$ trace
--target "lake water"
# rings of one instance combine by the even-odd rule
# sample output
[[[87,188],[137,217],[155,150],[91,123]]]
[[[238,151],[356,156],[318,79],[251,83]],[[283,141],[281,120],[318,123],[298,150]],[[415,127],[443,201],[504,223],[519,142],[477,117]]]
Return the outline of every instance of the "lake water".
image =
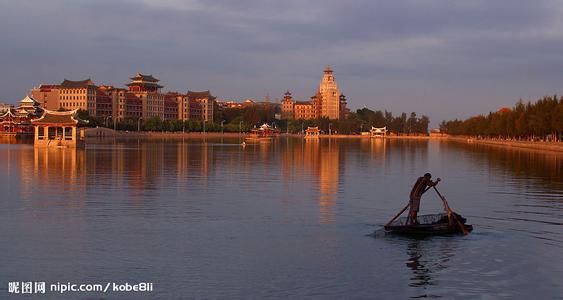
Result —
[[[34,149],[32,145],[0,145],[0,254],[0,298],[27,298],[8,293],[8,281],[31,281],[87,283],[124,282],[154,282],[153,293],[47,293],[36,298],[120,298],[140,299],[149,298],[348,298],[385,299],[428,298],[485,299],[563,299],[563,155],[443,141],[412,140],[324,139],[318,141],[281,137],[275,142],[241,146],[238,139],[135,140],[90,142],[85,150]],[[395,237],[372,238],[366,235],[380,228],[406,204],[411,186],[425,171],[443,179],[438,188],[454,210],[462,214],[475,229],[470,235],[414,239]],[[422,213],[441,212],[441,200],[430,190],[422,199]]]

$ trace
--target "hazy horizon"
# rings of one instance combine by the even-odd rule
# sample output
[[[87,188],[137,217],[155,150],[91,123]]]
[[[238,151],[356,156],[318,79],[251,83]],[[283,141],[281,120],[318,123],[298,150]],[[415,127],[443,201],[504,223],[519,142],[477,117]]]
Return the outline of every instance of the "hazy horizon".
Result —
[[[91,2],[54,0],[50,1],[3,1],[0,5],[0,36],[4,42],[0,50],[3,80],[0,86],[0,102],[14,103],[24,97],[30,89],[43,83],[60,83],[64,79],[79,80],[90,78],[97,84],[109,84],[122,87],[137,72],[151,74],[160,79],[165,91],[209,90],[220,99],[262,99],[268,94],[273,102],[289,89],[297,100],[308,100],[316,90],[326,65],[332,66],[340,91],[346,95],[351,109],[366,107],[376,110],[388,110],[396,114],[413,111],[430,117],[434,126],[444,119],[462,118],[513,106],[518,100],[533,101],[546,95],[561,94],[563,51],[563,3],[555,1],[402,1],[261,1],[173,1],[124,0]]]

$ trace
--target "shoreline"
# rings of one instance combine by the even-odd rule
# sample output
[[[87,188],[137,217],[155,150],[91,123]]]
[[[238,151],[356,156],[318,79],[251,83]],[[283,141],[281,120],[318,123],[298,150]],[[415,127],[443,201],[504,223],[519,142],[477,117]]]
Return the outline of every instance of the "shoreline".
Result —
[[[467,144],[479,144],[491,146],[508,148],[521,149],[541,151],[546,151],[563,153],[563,142],[538,142],[520,141],[500,140],[478,139],[470,137],[462,137],[450,136],[445,138],[446,139]]]
[[[246,137],[249,133],[227,132],[222,133],[220,132],[158,132],[114,131],[109,128],[92,128],[86,129],[85,134],[86,139],[107,138],[121,138],[125,139],[132,138],[163,139],[202,138],[237,138]],[[467,144],[479,144],[500,147],[533,150],[546,151],[563,153],[563,143],[559,142],[542,142],[514,141],[479,139],[471,137],[457,136],[442,136],[438,137],[428,136],[396,136],[386,136],[385,139],[429,140],[439,140],[459,142]],[[332,135],[324,134],[319,136],[319,139],[370,139],[370,136],[356,135],[334,134]],[[304,138],[303,134],[292,134],[282,133],[278,137],[293,137]]]
[[[115,131],[111,129],[99,127],[100,128],[89,128],[85,130],[85,136],[87,139],[94,138],[155,138],[200,138],[241,137],[245,137],[250,134],[246,132],[239,133],[237,132],[186,132],[177,132],[137,131]],[[321,134],[318,138],[323,139],[331,138],[334,139],[370,139],[370,136],[357,135],[337,134],[327,135],[329,134]],[[386,136],[387,139],[443,139],[443,137],[417,136]],[[280,137],[297,137],[304,138],[304,134],[286,133],[282,133],[277,136]]]

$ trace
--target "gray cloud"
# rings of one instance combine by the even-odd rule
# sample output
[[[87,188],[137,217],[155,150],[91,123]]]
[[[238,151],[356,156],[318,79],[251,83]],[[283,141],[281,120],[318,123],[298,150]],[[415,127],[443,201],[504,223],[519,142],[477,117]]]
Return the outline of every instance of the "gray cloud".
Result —
[[[435,123],[445,118],[462,117],[511,105],[520,98],[532,100],[546,94],[561,93],[563,40],[563,5],[556,1],[344,1],[174,1],[123,0],[109,1],[3,1],[0,5],[0,63],[1,67],[0,101],[17,101],[32,87],[41,83],[59,82],[64,78],[78,79],[92,77],[96,83],[123,85],[131,74],[138,72],[151,73],[160,78],[168,90],[210,89],[221,98],[261,98],[268,92],[273,97],[280,97],[285,89],[290,89],[300,98],[308,98],[315,91],[325,64],[333,65],[338,83],[353,108],[368,107],[396,111],[415,111],[428,114]]]

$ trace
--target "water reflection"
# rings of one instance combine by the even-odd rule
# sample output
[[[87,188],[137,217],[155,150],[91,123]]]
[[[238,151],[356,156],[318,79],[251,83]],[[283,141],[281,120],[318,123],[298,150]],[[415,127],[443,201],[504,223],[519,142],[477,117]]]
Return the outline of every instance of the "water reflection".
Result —
[[[479,144],[470,144],[455,142],[440,143],[440,147],[446,152],[454,149],[461,153],[467,154],[474,164],[482,166],[494,174],[505,177],[509,174],[514,180],[525,179],[531,179],[543,185],[547,188],[563,195],[563,153],[547,151],[539,151]],[[521,188],[525,188],[525,185],[520,185]],[[515,183],[514,187],[519,187]]]
[[[406,247],[406,258],[405,265],[412,275],[408,279],[408,285],[411,289],[411,298],[437,298],[441,297],[440,292],[432,288],[439,285],[439,278],[444,274],[449,273],[450,264],[458,250],[457,245],[459,237],[453,236],[448,237],[419,238],[405,239],[401,238],[398,243],[403,247]]]
[[[285,141],[284,150],[282,153],[282,173],[285,181],[295,180],[296,175],[298,180],[305,175],[309,177],[312,175],[316,180],[312,183],[316,184],[315,189],[318,191],[319,219],[320,224],[326,224],[334,222],[335,218],[334,206],[335,206],[337,199],[340,175],[343,171],[341,166],[344,164],[341,154],[341,144],[334,140],[304,139],[295,140],[295,139]]]
[[[523,298],[561,294],[561,226],[561,157],[457,146],[433,141],[361,139],[321,139],[317,141],[283,137],[274,142],[241,146],[238,139],[140,140],[113,140],[90,143],[85,150],[35,149],[30,145],[0,145],[2,183],[9,195],[0,201],[1,239],[0,252],[5,253],[0,281],[29,277],[31,273],[54,281],[64,279],[71,274],[85,281],[135,279],[156,281],[160,287],[154,296],[162,299],[177,298],[179,294],[195,298],[248,298],[258,290],[264,291],[260,296],[295,298],[327,297],[348,298],[383,298],[434,297],[455,298],[502,298],[521,293]],[[477,228],[470,236],[423,239],[367,239],[364,235],[396,213],[406,199],[411,182],[428,168],[446,175],[442,192]],[[533,276],[518,270],[542,269]]]
[[[408,261],[407,259],[406,266],[412,270],[413,275],[410,279],[409,286],[414,287],[423,287],[434,284],[433,279],[431,275],[432,271],[428,267],[421,263],[421,259],[423,256],[423,251],[421,247],[421,240],[413,240],[408,242],[407,249]]]

